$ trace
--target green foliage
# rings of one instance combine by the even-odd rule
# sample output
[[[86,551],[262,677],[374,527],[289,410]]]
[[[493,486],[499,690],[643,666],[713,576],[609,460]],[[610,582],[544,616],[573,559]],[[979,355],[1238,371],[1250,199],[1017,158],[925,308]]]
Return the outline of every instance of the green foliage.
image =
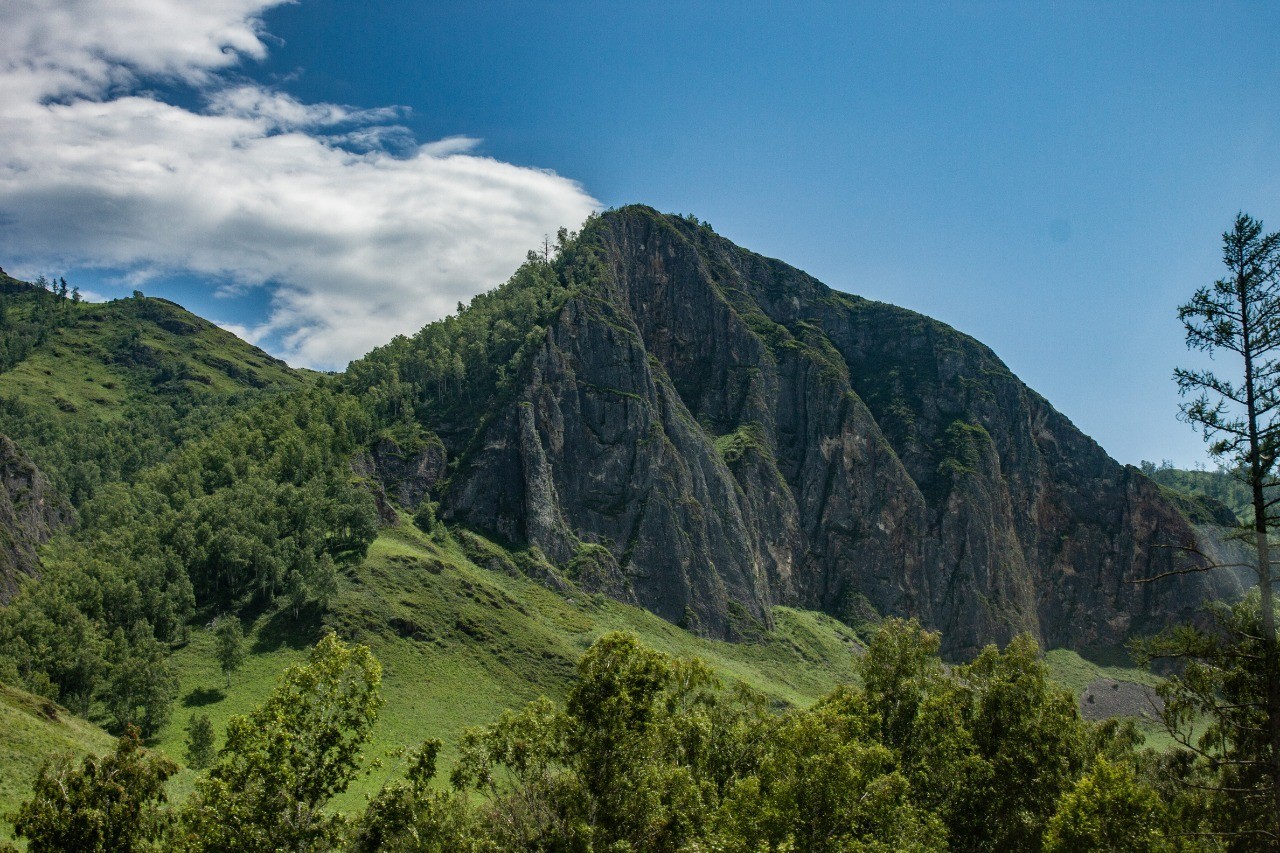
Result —
[[[718,811],[717,849],[740,851],[767,850],[839,851],[850,850],[909,851],[946,850],[945,831],[938,819],[913,804],[911,784],[898,767],[893,751],[870,737],[868,704],[864,695],[851,691],[834,694],[812,710],[788,714],[768,729],[757,765],[732,783]]]
[[[563,706],[544,697],[464,735],[451,791],[432,787],[442,742],[430,739],[410,755],[405,779],[385,784],[353,822],[328,808],[356,773],[380,703],[380,667],[366,648],[348,646],[327,634],[305,664],[290,668],[272,695],[247,717],[233,717],[217,761],[173,819],[166,849],[233,849],[459,851],[565,850],[728,851],[1199,849],[1178,836],[1203,825],[1204,810],[1171,797],[1157,774],[1171,765],[1138,753],[1132,727],[1086,725],[1065,695],[1048,686],[1033,643],[1021,638],[1002,651],[989,647],[970,664],[946,669],[937,656],[938,638],[911,622],[886,619],[859,667],[866,685],[840,687],[810,708],[777,712],[746,686],[725,687],[703,663],[655,652],[627,633],[604,634],[583,655]]]
[[[429,534],[436,531],[438,522],[436,516],[437,505],[433,501],[423,500],[413,515],[414,524],[422,531]]]
[[[678,661],[641,646],[633,635],[609,634],[597,641],[578,664],[578,679],[562,712],[544,698],[528,705],[521,713],[508,713],[492,726],[465,735],[461,758],[453,777],[456,787],[476,787],[490,794],[495,840],[499,849],[523,849],[534,843],[565,849],[676,850],[704,805],[698,770],[715,766],[705,752],[716,742],[686,737],[679,723],[701,720],[712,697],[707,690],[715,684],[704,664],[694,661]]]
[[[149,733],[162,726],[176,685],[162,661],[171,645],[185,640],[198,603],[239,606],[245,598],[287,594],[295,615],[311,603],[325,608],[338,587],[337,566],[361,558],[378,525],[372,498],[352,476],[346,460],[370,438],[370,421],[358,402],[320,389],[251,405],[253,396],[302,383],[287,367],[171,303],[142,297],[93,306],[60,300],[75,321],[53,326],[14,368],[0,376],[0,430],[17,439],[80,510],[81,527],[45,549],[40,583],[28,583],[0,614],[0,639],[9,653],[0,663],[0,676],[90,714],[97,704],[120,725],[134,721]],[[17,296],[6,296],[8,323],[59,297],[0,282]]]
[[[216,654],[219,665],[226,678],[227,685],[229,688],[231,676],[243,663],[245,655],[243,632],[238,618],[230,613],[218,618],[214,624],[214,632],[216,640]]]
[[[1081,720],[1073,696],[1052,686],[1033,640],[1021,635],[1003,651],[988,646],[972,663],[944,671],[937,656],[938,635],[923,631],[916,622],[889,618],[881,626],[859,668],[872,716],[871,729],[877,740],[894,751],[921,804],[943,820],[953,850],[1035,850],[1059,795],[1077,778],[1086,757],[1088,726]]]
[[[234,601],[246,594],[270,600],[284,590],[295,570],[313,599],[329,597],[333,588],[332,568],[323,558],[346,563],[362,558],[378,527],[377,512],[371,494],[353,479],[347,461],[372,435],[368,414],[352,397],[319,387],[266,403],[238,416],[204,440],[192,443],[170,462],[153,470],[115,504],[94,503],[84,510],[88,523],[132,530],[135,549],[170,548],[184,564],[200,601]]]
[[[511,393],[523,366],[544,342],[546,324],[582,283],[598,280],[603,268],[596,249],[587,238],[566,232],[558,235],[557,253],[531,256],[502,287],[477,296],[467,305],[459,304],[457,313],[423,328],[411,338],[400,336],[351,364],[342,378],[343,384],[367,402],[380,423],[389,425],[412,420],[440,425],[439,432],[456,455],[484,425],[484,414],[492,410],[494,401]]]
[[[0,614],[0,638],[13,653],[0,665],[0,674],[88,713],[96,696],[120,722],[136,721],[151,733],[165,716],[163,698],[173,691],[161,665],[165,647],[184,638],[196,605],[237,605],[249,597],[269,602],[284,593],[295,616],[312,603],[323,610],[337,593],[338,566],[361,559],[377,531],[378,518],[371,494],[352,476],[347,460],[372,435],[368,416],[353,398],[322,388],[263,403],[238,415],[205,438],[191,442],[166,463],[149,469],[135,484],[106,486],[82,507],[82,524],[73,541],[64,539],[46,552],[41,583],[28,585]]]
[[[1186,674],[1169,687],[1173,710],[1165,722],[1176,737],[1184,723],[1180,711],[1199,708],[1213,719],[1208,731],[1219,743],[1199,743],[1197,754],[1226,764],[1218,789],[1228,803],[1249,806],[1226,831],[1273,846],[1280,843],[1280,648],[1275,615],[1271,529],[1277,520],[1270,508],[1275,504],[1277,451],[1280,447],[1280,233],[1264,233],[1262,222],[1240,212],[1232,228],[1222,235],[1222,257],[1228,275],[1195,293],[1178,311],[1189,347],[1211,355],[1224,354],[1236,365],[1237,373],[1230,374],[1198,369],[1176,369],[1175,378],[1181,394],[1192,398],[1181,407],[1182,418],[1203,433],[1212,455],[1242,473],[1250,492],[1258,594],[1252,597],[1252,612],[1219,613],[1216,635],[1191,629],[1173,634],[1159,652],[1187,660]]]
[[[117,627],[110,644],[108,655],[110,667],[103,694],[104,703],[118,728],[137,726],[145,737],[151,735],[166,723],[178,691],[178,682],[167,661],[164,646],[155,639],[148,624],[140,620],[126,633]]]
[[[956,670],[967,753],[955,764],[960,769],[962,793],[949,802],[948,819],[956,849],[985,850],[1033,850],[1038,847],[1045,823],[1054,812],[1056,801],[1082,771],[1088,743],[1074,697],[1052,685],[1034,642],[1021,634],[1002,652],[989,645],[972,664]]]
[[[939,656],[940,638],[938,634],[923,630],[916,622],[890,618],[882,623],[873,638],[866,655],[859,661],[857,669],[870,707],[876,709],[873,730],[879,740],[898,750],[911,749],[917,728],[921,705],[935,693],[943,680],[943,670]],[[921,756],[909,755],[908,763],[915,764]]]
[[[0,364],[0,373],[10,370],[25,359],[33,350],[46,342],[55,330],[73,324],[77,318],[78,294],[74,300],[67,297],[67,286],[64,278],[52,283],[42,276],[34,284],[25,284],[0,273]]]
[[[362,759],[360,752],[380,709],[381,668],[366,646],[348,646],[329,633],[315,647],[306,664],[288,668],[270,699],[248,716],[231,718],[218,762],[201,781],[182,811],[178,847],[191,850],[327,849],[342,833],[343,820],[324,811],[331,797],[345,790]]]
[[[1045,833],[1044,853],[1074,853],[1078,851],[1106,851],[1116,853],[1164,853],[1184,848],[1169,838],[1170,819],[1166,807],[1155,790],[1138,779],[1132,769],[1123,764],[1114,764],[1099,755],[1093,765],[1060,800]]]
[[[26,303],[57,304],[63,319],[50,326],[16,366],[0,374],[0,432],[16,440],[50,478],[58,490],[79,507],[106,484],[132,478],[146,468],[164,460],[182,443],[208,432],[259,397],[303,385],[300,377],[281,363],[225,331],[161,299],[121,300],[100,304],[82,304],[8,280],[17,292],[3,298],[14,305],[10,317],[30,313]]]
[[[14,823],[17,836],[27,839],[31,853],[58,853],[71,850],[89,853],[120,853],[148,849],[160,838],[166,825],[158,806],[166,801],[164,782],[178,769],[168,758],[149,756],[142,748],[136,730],[127,729],[113,754],[100,759],[88,755],[77,769],[66,756],[45,765],[36,783],[34,796],[19,809]]]
[[[763,431],[759,424],[752,423],[740,426],[732,432],[715,438],[715,447],[726,463],[731,465],[737,462],[750,450],[761,451],[768,447],[763,438]]]
[[[957,478],[975,471],[985,451],[993,445],[988,431],[979,424],[957,419],[948,426],[941,439],[941,461],[938,466],[939,472]]]
[[[193,769],[200,770],[209,766],[213,761],[215,753],[215,736],[212,724],[207,714],[193,714],[189,719],[186,731],[185,751],[187,758],[187,765]]]
[[[12,836],[11,820],[19,805],[33,796],[33,785],[43,764],[67,753],[103,755],[114,750],[117,739],[87,721],[72,714],[66,709],[45,698],[0,683],[0,771],[0,839]]]
[[[7,652],[0,662],[0,677],[66,704],[86,716],[95,698],[102,698],[116,665],[136,657],[165,682],[162,669],[156,669],[157,644],[166,645],[181,638],[194,608],[193,593],[181,566],[170,554],[141,555],[133,559],[104,547],[90,551],[80,544],[64,541],[45,551],[41,582],[25,584],[8,606],[0,610],[0,640]],[[116,695],[116,706],[135,690],[127,685],[133,680],[151,677],[139,670],[127,677],[122,672],[112,688]]]
[[[398,853],[461,853],[491,849],[483,840],[484,833],[476,824],[476,816],[462,795],[432,790],[430,784],[436,773],[436,760],[441,744],[439,740],[427,740],[412,755],[405,781],[386,785],[370,802],[353,829],[351,847],[357,853],[375,853],[379,851]]]
[[[1190,765],[1183,777],[1210,800],[1210,821],[1218,832],[1242,837],[1235,849],[1267,849],[1270,830],[1268,813],[1273,797],[1271,770],[1274,758],[1267,726],[1267,669],[1259,617],[1258,590],[1234,606],[1218,605],[1214,609],[1212,627],[1181,626],[1135,646],[1144,661],[1175,660],[1180,667],[1157,688],[1164,703],[1160,718],[1174,739],[1187,752]]]
[[[1166,493],[1195,523],[1211,523],[1232,526],[1240,522],[1251,524],[1253,516],[1252,499],[1247,483],[1247,472],[1220,467],[1216,471],[1176,469],[1168,459],[1158,466],[1144,459],[1139,466],[1142,473],[1175,494]]]
[[[840,688],[811,708],[772,715],[749,690],[726,690],[697,662],[674,659],[645,648],[628,634],[605,635],[584,656],[564,709],[543,698],[467,734],[453,780],[456,787],[484,792],[479,821],[496,849],[617,850],[1038,850],[1046,838],[1059,845],[1087,832],[1095,812],[1105,813],[1119,834],[1143,823],[1159,805],[1161,839],[1182,826],[1151,787],[1135,777],[1137,737],[1131,727],[1091,726],[1081,720],[1071,696],[1050,686],[1033,642],[1019,637],[1003,651],[988,647],[973,663],[946,670],[937,656],[938,638],[911,622],[886,620],[859,666],[864,686]],[[1092,781],[1080,782],[1095,754]]]

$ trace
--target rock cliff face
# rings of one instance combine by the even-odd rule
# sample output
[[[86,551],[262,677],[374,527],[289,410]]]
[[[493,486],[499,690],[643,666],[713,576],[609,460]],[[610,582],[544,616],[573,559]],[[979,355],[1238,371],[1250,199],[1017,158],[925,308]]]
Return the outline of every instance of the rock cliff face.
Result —
[[[1237,579],[1195,574],[1143,586],[1129,581],[1173,568],[1178,546],[1198,541],[1193,525],[1138,470],[1118,464],[976,341],[920,314],[833,291],[799,270],[741,249],[694,222],[632,206],[590,222],[582,238],[605,262],[597,279],[580,285],[555,316],[515,398],[490,415],[487,427],[458,462],[441,503],[445,518],[534,546],[588,583],[707,634],[732,638],[768,618],[770,605],[788,602],[854,621],[869,612],[911,615],[942,631],[946,652],[959,657],[1027,630],[1048,647],[1106,647],[1191,614],[1204,597],[1238,591]]]
[[[64,500],[53,491],[46,478],[8,437],[0,435],[0,603],[7,602],[16,590],[20,575],[36,575],[39,564],[35,548],[48,540],[52,533],[71,522],[71,510]]]

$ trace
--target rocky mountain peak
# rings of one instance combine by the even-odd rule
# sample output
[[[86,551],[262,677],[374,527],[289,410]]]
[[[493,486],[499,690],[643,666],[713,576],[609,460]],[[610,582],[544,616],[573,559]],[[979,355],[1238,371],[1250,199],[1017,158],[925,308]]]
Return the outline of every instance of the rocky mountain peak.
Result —
[[[1130,635],[1188,617],[1205,597],[1239,594],[1237,578],[1206,575],[1144,586],[1130,581],[1171,568],[1177,546],[1199,541],[1195,526],[1139,472],[1116,463],[977,341],[923,315],[832,290],[799,270],[739,248],[697,221],[635,206],[603,214],[587,224],[578,245],[593,258],[589,277],[576,281],[552,316],[513,394],[485,417],[485,427],[466,447],[441,502],[443,516],[514,542],[535,545],[579,580],[710,635],[734,638],[766,624],[773,604],[792,604],[824,611],[852,623],[886,614],[909,614],[942,631],[948,652],[958,657],[1026,630],[1048,647],[1113,647]]]

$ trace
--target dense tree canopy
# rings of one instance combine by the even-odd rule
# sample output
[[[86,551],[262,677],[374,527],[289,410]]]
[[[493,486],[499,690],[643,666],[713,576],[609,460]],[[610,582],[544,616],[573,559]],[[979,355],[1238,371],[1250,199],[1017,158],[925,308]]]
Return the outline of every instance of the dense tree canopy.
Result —
[[[0,677],[65,703],[84,713],[99,699],[119,726],[134,721],[150,732],[165,718],[172,691],[163,660],[166,647],[184,639],[197,608],[235,609],[249,601],[272,602],[282,596],[295,617],[311,604],[324,608],[337,589],[339,568],[363,557],[380,523],[372,495],[352,471],[348,460],[369,442],[374,430],[365,409],[346,394],[320,388],[260,403],[151,469],[133,483],[106,485],[81,507],[81,528],[44,551],[42,581],[29,584],[0,613],[0,641],[9,652],[0,661]]]
[[[159,811],[158,788],[140,787],[124,805],[99,805],[99,794],[66,801],[52,782],[40,784],[22,825],[28,837],[69,838],[65,833],[138,833],[174,850],[584,851],[911,851],[1218,850],[1200,803],[1167,779],[1179,762],[1138,748],[1132,726],[1087,724],[1067,695],[1049,684],[1033,643],[1021,637],[1004,650],[988,647],[970,664],[946,669],[936,655],[938,638],[911,621],[887,620],[859,664],[860,683],[839,688],[809,708],[772,709],[748,688],[722,684],[702,663],[657,653],[626,634],[606,634],[584,654],[564,704],[541,698],[465,734],[449,788],[434,784],[441,741],[429,738],[410,754],[405,779],[388,783],[352,820],[328,807],[364,765],[360,752],[380,709],[380,667],[366,648],[326,635],[303,665],[291,667],[261,707],[228,723],[224,746],[185,804],[174,811]],[[120,741],[131,768],[139,762],[135,735]],[[163,778],[170,765],[144,763],[148,779]],[[124,814],[141,816],[132,830],[118,824]],[[67,778],[66,768],[45,772],[49,779]]]

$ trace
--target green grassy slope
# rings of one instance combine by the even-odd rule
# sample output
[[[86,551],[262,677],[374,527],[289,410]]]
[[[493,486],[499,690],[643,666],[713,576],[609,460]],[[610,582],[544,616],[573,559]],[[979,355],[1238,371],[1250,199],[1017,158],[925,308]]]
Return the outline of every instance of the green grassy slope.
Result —
[[[93,724],[72,715],[65,709],[46,700],[0,684],[0,840],[12,836],[11,816],[21,802],[30,796],[31,786],[44,760],[60,753],[69,752],[78,755],[107,753],[114,747],[114,738]]]
[[[100,483],[129,478],[190,437],[205,432],[253,398],[269,393],[301,387],[313,380],[230,333],[166,300],[138,297],[94,304],[71,301],[5,277],[0,282],[0,299],[5,300],[0,336],[6,347],[0,370],[0,432],[10,435],[52,479],[56,487],[79,505]]]
[[[1100,678],[1107,678],[1151,686],[1160,684],[1160,678],[1142,669],[1124,666],[1099,664],[1091,661],[1070,650],[1056,649],[1046,653],[1045,659],[1053,679],[1079,696],[1089,684]]]
[[[545,695],[561,699],[569,686],[577,659],[596,638],[611,630],[635,631],[650,646],[675,655],[702,657],[727,681],[743,681],[766,693],[776,704],[808,704],[853,674],[852,666],[859,642],[851,630],[825,615],[777,608],[776,629],[753,643],[731,644],[699,638],[640,609],[568,587],[560,593],[517,572],[504,571],[505,552],[477,539],[465,549],[474,555],[487,552],[492,569],[477,565],[454,538],[436,542],[406,523],[383,531],[364,563],[349,573],[328,620],[343,634],[368,644],[383,665],[384,706],[366,755],[373,758],[433,736],[444,740],[442,766],[446,777],[463,728],[492,722],[503,710]],[[185,726],[193,713],[208,713],[221,737],[228,716],[249,711],[267,696],[284,666],[302,660],[321,628],[317,618],[294,620],[281,613],[260,614],[247,631],[252,654],[228,687],[214,659],[212,633],[201,628],[173,658],[182,684],[172,721],[159,734],[155,745],[181,761]],[[338,807],[358,809],[364,796],[403,771],[392,758],[356,783]],[[189,791],[195,773],[186,769],[174,781],[175,796]]]
[[[281,361],[167,300],[146,297],[115,300],[107,303],[62,303],[65,320],[56,323],[21,361],[4,374],[4,393],[35,406],[52,406],[66,414],[90,414],[111,420],[137,398],[153,399],[156,394],[224,395],[253,388],[294,387],[301,383],[298,374]],[[12,316],[19,319],[35,306],[26,295],[9,295]]]
[[[698,637],[641,609],[568,587],[559,592],[516,571],[513,556],[484,540],[460,541],[470,534],[435,542],[405,521],[399,527],[383,529],[364,563],[350,572],[327,620],[343,634],[368,644],[383,665],[383,692],[386,702],[365,755],[384,760],[338,801],[339,808],[354,810],[385,781],[404,771],[390,752],[434,736],[444,740],[441,778],[447,778],[463,729],[493,721],[504,709],[518,707],[542,694],[561,699],[571,682],[576,660],[596,638],[614,629],[636,632],[645,643],[670,654],[703,658],[726,682],[742,681],[765,693],[778,706],[810,704],[838,684],[854,680],[853,664],[863,645],[852,630],[824,614],[775,607],[776,628],[747,643],[727,643]],[[322,627],[316,618],[296,620],[278,612],[260,614],[248,628],[251,655],[228,689],[214,659],[212,631],[200,629],[174,657],[182,687],[173,718],[155,745],[181,761],[185,726],[191,714],[208,713],[220,734],[229,715],[247,712],[267,697],[284,666],[303,660]],[[1095,664],[1068,650],[1053,650],[1045,656],[1053,678],[1078,696],[1097,677],[1154,685],[1158,679],[1138,669]],[[174,780],[175,796],[184,796],[196,774],[186,769]],[[1153,725],[1143,725],[1152,746],[1165,745]]]
[[[1108,679],[1125,684],[1155,687],[1160,684],[1161,678],[1146,670],[1127,666],[1099,664],[1082,657],[1074,651],[1063,649],[1056,649],[1047,652],[1044,656],[1052,678],[1072,692],[1079,699],[1084,696],[1091,685],[1100,679]],[[1141,714],[1133,717],[1144,737],[1146,746],[1159,750],[1168,750],[1177,745],[1159,722],[1151,716],[1151,712],[1143,707]]]
[[[749,642],[733,644],[697,637],[645,611],[567,585],[559,591],[528,577],[515,568],[518,556],[464,532],[434,540],[403,519],[399,527],[384,529],[362,564],[348,571],[332,610],[323,620],[347,636],[369,645],[383,665],[384,706],[365,756],[380,760],[336,804],[346,812],[361,809],[365,796],[404,771],[393,752],[435,736],[444,741],[441,779],[447,779],[463,729],[493,721],[505,708],[515,708],[542,694],[561,699],[570,684],[577,658],[599,636],[614,629],[636,632],[646,644],[671,654],[703,658],[726,682],[742,681],[765,693],[778,707],[809,704],[839,683],[854,680],[853,664],[862,647],[854,631],[826,615],[780,607],[774,610],[776,627]],[[295,619],[277,610],[245,615],[249,657],[228,685],[215,660],[212,631],[200,626],[172,659],[182,684],[172,717],[150,745],[182,763],[185,727],[193,714],[209,714],[220,739],[229,716],[247,712],[266,699],[286,665],[303,661],[324,626],[314,613]],[[56,723],[41,715],[42,700],[0,687],[0,810],[11,811],[27,795],[41,760],[60,750],[102,752],[111,748],[111,736],[60,709]],[[1053,677],[1077,695],[1099,676],[1150,684],[1155,678],[1137,669],[1097,665],[1070,651],[1056,650],[1045,655]],[[181,799],[190,791],[196,772],[184,768],[170,785],[173,798]],[[1150,745],[1166,745],[1152,726],[1146,725]],[[12,832],[9,824],[0,824],[0,838]]]
[[[132,300],[79,306],[77,326],[58,328],[46,342],[4,376],[6,393],[35,406],[50,405],[67,414],[87,414],[108,419],[117,418],[128,402],[140,395],[183,391],[194,394],[226,394],[246,389],[299,384],[289,368],[219,328],[161,300],[149,298],[139,306]]]

